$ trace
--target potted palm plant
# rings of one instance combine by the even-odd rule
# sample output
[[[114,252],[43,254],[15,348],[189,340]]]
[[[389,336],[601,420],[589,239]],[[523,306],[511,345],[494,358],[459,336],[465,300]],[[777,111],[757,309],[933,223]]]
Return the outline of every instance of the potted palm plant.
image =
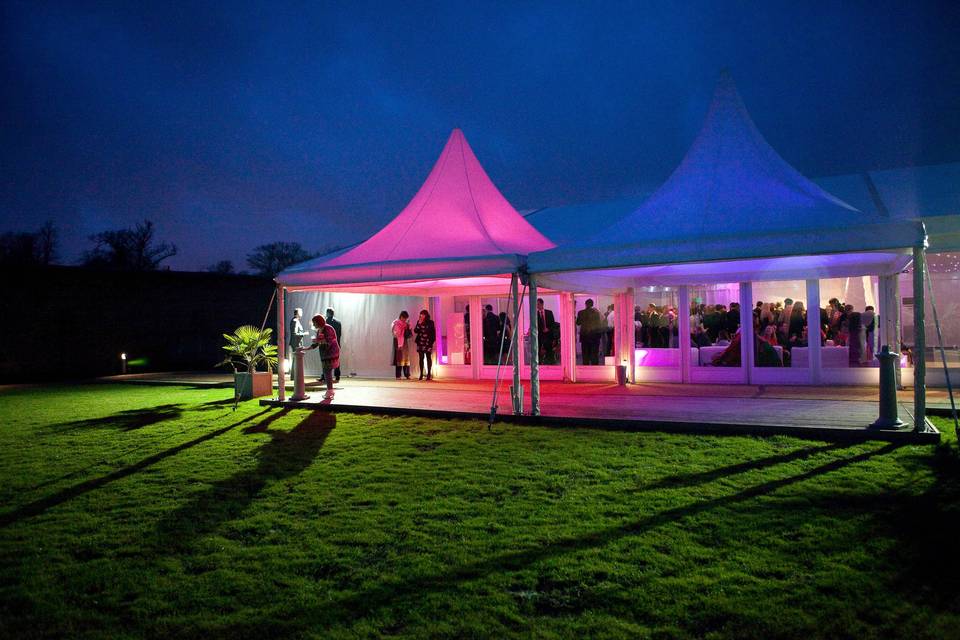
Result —
[[[245,325],[237,328],[233,334],[223,334],[227,342],[222,348],[228,353],[218,366],[229,366],[234,370],[236,398],[241,399],[272,395],[272,372],[277,364],[278,353],[277,346],[271,343],[272,329],[266,328],[262,330],[250,325]],[[266,366],[267,371],[257,371],[262,366]]]

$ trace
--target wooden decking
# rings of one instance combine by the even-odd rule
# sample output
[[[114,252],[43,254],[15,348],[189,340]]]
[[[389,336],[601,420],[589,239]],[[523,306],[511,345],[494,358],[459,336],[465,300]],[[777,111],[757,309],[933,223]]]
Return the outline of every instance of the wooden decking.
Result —
[[[508,382],[500,383],[498,420],[526,424],[572,425],[639,430],[657,430],[700,433],[779,434],[827,440],[879,440],[920,443],[938,443],[940,435],[930,424],[928,433],[915,433],[909,428],[898,431],[881,431],[867,428],[877,418],[877,389],[854,387],[766,387],[735,385],[638,384],[625,387],[602,383],[569,384],[545,381],[541,388],[541,417],[512,416]],[[337,385],[332,399],[324,398],[325,389],[315,384],[309,386],[310,399],[300,402],[263,399],[260,404],[271,406],[295,406],[330,411],[412,415],[488,420],[494,383],[487,381],[426,382],[358,379],[344,379]],[[911,405],[900,401],[901,420],[912,425]],[[529,410],[529,388],[524,387],[525,410]]]

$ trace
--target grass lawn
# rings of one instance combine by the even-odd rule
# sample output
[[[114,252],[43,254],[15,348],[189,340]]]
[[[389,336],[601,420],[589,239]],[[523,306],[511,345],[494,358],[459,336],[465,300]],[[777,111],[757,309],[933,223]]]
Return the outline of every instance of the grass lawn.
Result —
[[[249,401],[233,412],[231,390],[131,385],[89,385],[0,391],[0,637],[289,637],[798,638],[960,638],[960,495],[955,440],[942,447],[834,444],[785,438],[714,437],[499,425],[490,434],[480,422],[315,414],[301,410],[264,409]]]

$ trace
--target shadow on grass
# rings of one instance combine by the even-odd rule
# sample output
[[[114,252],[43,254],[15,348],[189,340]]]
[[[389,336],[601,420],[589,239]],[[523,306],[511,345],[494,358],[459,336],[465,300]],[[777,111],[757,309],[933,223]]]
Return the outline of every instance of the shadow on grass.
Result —
[[[224,434],[243,424],[264,416],[272,409],[264,409],[263,411],[216,430],[210,432],[189,441],[147,457],[138,462],[121,468],[104,476],[79,483],[46,497],[26,504],[0,516],[0,529],[30,517],[37,516],[56,506],[113,482],[127,477],[172,456]],[[284,409],[266,419],[271,421],[283,414]]]
[[[651,489],[686,487],[699,484],[705,484],[729,476],[760,469],[809,457],[815,455],[848,448],[855,445],[852,443],[833,443],[829,445],[809,447],[782,454],[747,461],[703,472],[687,474],[680,474],[663,478],[652,484],[644,486],[639,489],[643,491]]]
[[[214,484],[163,518],[156,528],[161,546],[177,550],[183,549],[191,540],[216,530],[220,524],[237,518],[270,482],[298,475],[310,466],[336,424],[336,416],[325,412],[311,412],[289,431],[269,429],[272,420],[265,420],[244,429],[245,434],[267,434],[271,437],[257,452],[256,468],[240,471]],[[291,409],[285,407],[279,415]]]
[[[108,416],[56,423],[42,428],[43,433],[54,433],[95,429],[113,429],[123,432],[128,432],[164,422],[181,418],[185,413],[214,411],[234,404],[234,398],[229,398],[222,400],[212,401],[196,405],[190,405],[179,403],[173,403],[138,409],[124,410]]]
[[[936,482],[930,490],[904,500],[904,506],[899,517],[893,520],[892,526],[898,538],[908,544],[893,546],[889,551],[889,564],[906,567],[900,578],[906,585],[914,585],[910,591],[924,601],[950,607],[955,611],[960,611],[960,557],[956,546],[957,536],[960,531],[960,449],[950,443],[940,443],[932,458],[919,455],[904,456],[901,460],[909,468],[919,470],[925,465],[935,472]]]
[[[832,461],[805,472],[747,488],[731,495],[702,501],[659,512],[632,522],[577,536],[560,539],[531,549],[515,551],[467,564],[449,571],[376,587],[348,597],[325,603],[324,608],[330,611],[342,611],[351,616],[361,611],[368,612],[391,604],[396,600],[413,596],[421,598],[427,593],[449,589],[459,583],[475,580],[499,571],[518,571],[538,562],[562,555],[606,545],[626,537],[640,535],[659,527],[678,522],[705,512],[738,504],[773,492],[793,484],[814,478],[872,458],[893,452],[901,446],[893,442],[883,447],[852,456]]]
[[[180,418],[185,410],[185,406],[181,404],[165,404],[146,408],[125,410],[108,416],[63,422],[47,426],[42,431],[49,433],[104,428],[114,429],[125,432],[132,431],[163,422]]]
[[[205,402],[201,406],[205,408],[210,407],[214,408],[233,405],[237,401],[232,397],[219,400]]]

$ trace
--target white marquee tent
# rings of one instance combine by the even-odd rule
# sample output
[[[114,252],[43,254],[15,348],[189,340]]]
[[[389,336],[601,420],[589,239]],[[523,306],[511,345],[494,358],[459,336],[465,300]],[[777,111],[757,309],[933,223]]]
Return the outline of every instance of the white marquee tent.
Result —
[[[360,293],[383,302],[364,302],[344,326],[374,326],[385,334],[398,306],[411,307],[452,296],[507,295],[512,274],[529,277],[531,299],[544,287],[568,301],[559,314],[572,317],[577,292],[615,295],[617,336],[632,334],[632,292],[639,287],[674,287],[680,291],[679,310],[689,307],[691,285],[738,283],[734,294],[750,307],[752,286],[762,287],[765,281],[805,281],[808,307],[819,308],[820,279],[879,277],[883,313],[882,340],[898,336],[899,306],[896,277],[912,261],[923,261],[926,233],[920,222],[891,217],[887,211],[861,210],[843,202],[797,172],[774,151],[757,130],[728,74],[720,79],[703,128],[671,178],[641,204],[625,202],[583,207],[564,224],[563,218],[538,222],[543,234],[520,215],[499,192],[480,165],[459,129],[454,131],[425,183],[404,210],[378,233],[359,245],[291,267],[278,276],[278,287],[292,296],[290,305],[316,309],[337,302],[328,296]],[[753,371],[751,354],[752,326],[744,322],[743,368],[734,375],[706,378],[711,381],[820,383],[828,380],[821,373],[819,349],[811,349],[809,367],[784,378],[764,378],[776,372]],[[697,381],[689,361],[689,319],[681,312],[678,381]],[[564,319],[564,379],[577,380],[573,330]],[[355,368],[362,374],[371,367],[386,372],[387,350],[362,340],[372,358]],[[616,357],[635,372],[633,343],[620,337]],[[923,393],[922,360],[917,370],[918,404]],[[536,389],[538,362],[530,357],[532,386]],[[812,336],[820,333],[814,313],[808,314]],[[536,324],[531,316],[530,341],[536,345]],[[557,246],[549,238],[575,238]],[[919,331],[916,348],[923,350],[923,332]],[[479,315],[473,316],[472,331],[477,332]],[[475,364],[472,377],[482,377]],[[346,340],[348,358],[352,343]]]

